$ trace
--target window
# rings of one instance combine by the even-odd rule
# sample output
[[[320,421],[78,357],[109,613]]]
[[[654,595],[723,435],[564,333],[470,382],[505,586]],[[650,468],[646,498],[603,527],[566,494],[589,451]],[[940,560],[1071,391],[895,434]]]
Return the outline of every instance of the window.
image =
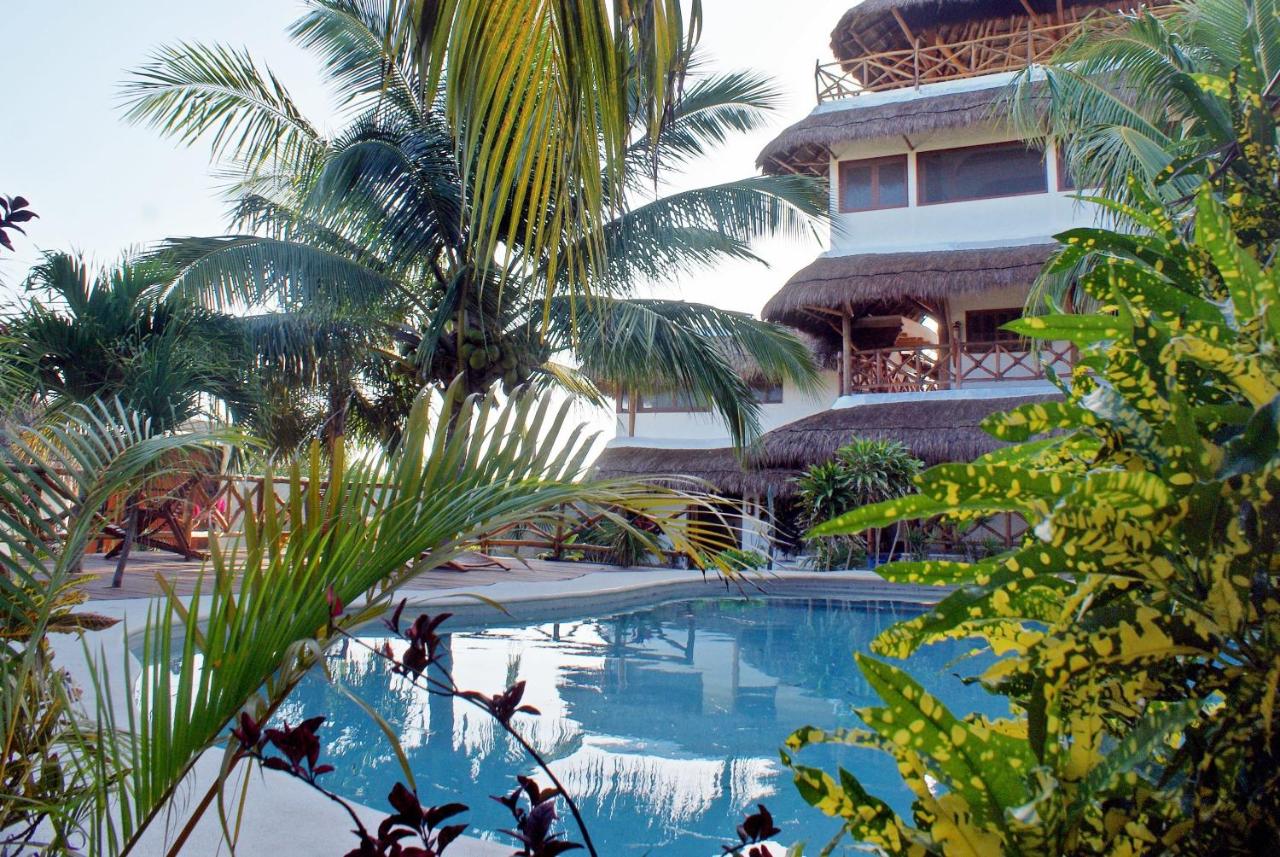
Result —
[[[840,193],[839,205],[841,213],[903,207],[908,205],[907,180],[907,159],[905,154],[891,157],[866,160],[844,161],[839,163]]]
[[[923,205],[1047,192],[1047,173],[1042,153],[1019,142],[918,153],[917,158],[919,173],[919,203]]]
[[[692,412],[698,412],[707,410],[705,404],[698,402],[693,395],[686,391],[664,391],[642,395],[640,402],[640,411]]]
[[[761,381],[750,383],[750,386],[753,397],[756,402],[762,404],[778,404],[783,402],[783,386],[780,384],[773,384]]]
[[[1070,165],[1064,149],[1060,145],[1056,150],[1058,181],[1058,191],[1073,191],[1078,189],[1075,178],[1070,169]]]
[[[1001,329],[1002,325],[1022,317],[1022,308],[1003,308],[966,312],[966,341],[970,343],[1015,342],[1022,339],[1017,333]]]
[[[684,412],[689,413],[709,411],[706,404],[698,402],[691,393],[680,391],[664,391],[644,394],[638,397],[637,412]],[[630,392],[622,392],[616,398],[616,409],[618,413],[627,413],[630,408]]]

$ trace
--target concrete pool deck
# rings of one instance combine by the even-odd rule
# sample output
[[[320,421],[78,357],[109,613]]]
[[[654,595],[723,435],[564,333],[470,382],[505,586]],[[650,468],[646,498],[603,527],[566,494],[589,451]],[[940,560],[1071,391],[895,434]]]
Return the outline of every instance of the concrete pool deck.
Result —
[[[733,583],[696,571],[664,569],[624,569],[594,564],[528,560],[508,570],[428,571],[400,591],[412,607],[429,610],[448,608],[460,623],[479,624],[588,615],[603,610],[624,610],[672,599],[787,594],[924,602],[936,600],[944,590],[890,584],[870,571],[819,572],[799,570],[752,572]],[[250,774],[238,854],[286,857],[343,853],[357,844],[348,817],[323,797],[283,774],[256,770]],[[130,639],[142,630],[153,602],[162,593],[155,575],[162,575],[182,595],[191,596],[202,564],[144,552],[131,558],[122,589],[109,588],[114,563],[95,556],[86,558],[84,587],[91,599],[79,609],[123,620],[112,628],[86,636],[85,641],[112,666],[113,698],[119,703],[133,697],[120,678]],[[183,785],[169,820],[157,819],[133,854],[161,857],[192,806],[216,778],[220,759],[216,750],[204,755]],[[201,856],[229,854],[215,808],[203,817],[182,853]],[[90,675],[83,645],[77,637],[53,638],[56,661],[68,670],[74,682],[87,687]],[[450,857],[495,857],[512,853],[511,847],[466,836],[449,849]],[[355,808],[370,830],[387,814],[382,809],[359,806]],[[506,614],[475,596],[501,603]]]

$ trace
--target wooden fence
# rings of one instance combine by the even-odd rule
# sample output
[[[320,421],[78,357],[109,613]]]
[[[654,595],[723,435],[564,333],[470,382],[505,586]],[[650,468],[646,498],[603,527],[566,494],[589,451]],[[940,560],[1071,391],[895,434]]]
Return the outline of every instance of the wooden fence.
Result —
[[[251,515],[260,518],[271,503],[279,515],[288,516],[290,479],[286,477],[267,478],[262,476],[229,474],[214,477],[220,484],[219,490],[198,502],[176,497],[181,511],[174,516],[173,526],[162,527],[138,542],[144,546],[177,552],[176,547],[184,542],[194,549],[193,553],[202,557],[211,539],[231,542],[243,536],[245,518]],[[607,559],[612,549],[607,545],[590,544],[585,540],[606,516],[576,504],[564,504],[542,518],[505,525],[480,535],[474,542],[481,553],[498,552],[509,555],[546,555],[559,560],[578,552],[587,558]],[[109,522],[122,517],[125,499],[119,496],[109,502],[106,513]],[[91,550],[105,550],[118,540],[117,534],[98,540]],[[671,562],[676,557],[672,551],[664,551],[664,559]]]

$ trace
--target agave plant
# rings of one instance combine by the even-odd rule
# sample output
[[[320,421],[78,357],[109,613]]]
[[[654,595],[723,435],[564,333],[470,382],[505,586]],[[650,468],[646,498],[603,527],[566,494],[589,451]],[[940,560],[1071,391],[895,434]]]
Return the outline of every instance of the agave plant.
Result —
[[[392,6],[356,0],[315,0],[291,31],[301,45],[314,49],[355,119],[338,135],[325,139],[302,115],[281,83],[243,54],[216,47],[184,46],[162,50],[127,86],[131,117],[186,141],[209,135],[216,155],[231,156],[242,179],[236,188],[238,236],[170,241],[164,250],[181,268],[174,285],[212,304],[273,305],[322,327],[335,319],[355,321],[345,347],[379,354],[386,363],[374,394],[358,400],[368,361],[347,359],[350,397],[334,407],[387,415],[397,399],[382,396],[394,387],[445,386],[460,374],[473,392],[530,382],[557,383],[599,399],[598,384],[686,388],[714,404],[739,442],[757,430],[757,405],[732,369],[734,352],[750,353],[768,373],[812,385],[816,373],[806,350],[790,333],[750,318],[701,305],[629,299],[642,281],[696,270],[723,258],[752,258],[749,243],[761,235],[803,235],[826,208],[822,191],[802,177],[755,177],[631,204],[651,189],[644,176],[679,169],[732,133],[757,127],[779,98],[770,83],[752,74],[703,75],[692,81],[651,135],[643,64],[630,67],[624,180],[618,185],[604,169],[595,182],[610,215],[586,229],[543,212],[556,190],[491,198],[492,186],[518,168],[484,163],[494,155],[473,134],[450,125],[450,90],[437,91],[420,63],[424,43]],[[492,253],[484,228],[502,232],[502,253]],[[576,356],[580,372],[555,362],[558,351]],[[564,227],[553,244],[543,221]],[[611,161],[607,140],[596,155],[598,163]],[[477,211],[477,206],[502,198],[497,211]],[[496,219],[500,226],[478,226],[478,218]],[[537,173],[539,160],[521,162]]]

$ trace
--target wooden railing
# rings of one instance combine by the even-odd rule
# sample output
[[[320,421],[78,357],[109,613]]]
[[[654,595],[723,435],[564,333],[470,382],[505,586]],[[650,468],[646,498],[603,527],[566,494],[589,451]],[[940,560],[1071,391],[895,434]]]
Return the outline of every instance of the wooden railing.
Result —
[[[932,44],[917,38],[915,47],[865,54],[844,62],[818,63],[814,72],[818,104],[865,93],[920,86],[927,83],[968,78],[1017,70],[1049,60],[1063,43],[1075,37],[1086,22],[1099,24],[1096,10],[1092,17],[1041,24],[1028,17],[1023,25],[1008,19],[990,21],[976,26],[987,31],[975,37],[944,43],[938,35]],[[1174,13],[1176,6],[1150,4],[1149,13],[1162,17]]]
[[[991,342],[960,342],[947,345],[928,345],[855,351],[850,355],[848,376],[842,393],[924,392],[1003,382],[1023,382],[1046,379],[1049,366],[1058,374],[1068,373],[1075,362],[1075,350],[1069,342],[1026,342],[1015,340]]]
[[[573,553],[579,553],[589,558],[606,559],[612,549],[608,546],[588,544],[583,539],[603,520],[604,515],[575,504],[564,504],[540,518],[508,524],[477,536],[474,543],[479,552],[521,556],[547,554],[556,560]],[[228,544],[243,536],[245,517],[252,515],[260,517],[268,503],[274,504],[276,513],[287,518],[289,512],[289,478],[279,477],[269,481],[263,476],[227,475],[220,477],[222,488],[207,505],[191,510],[185,519],[192,542],[202,546],[215,537]],[[665,550],[663,560],[671,561],[676,554]]]

